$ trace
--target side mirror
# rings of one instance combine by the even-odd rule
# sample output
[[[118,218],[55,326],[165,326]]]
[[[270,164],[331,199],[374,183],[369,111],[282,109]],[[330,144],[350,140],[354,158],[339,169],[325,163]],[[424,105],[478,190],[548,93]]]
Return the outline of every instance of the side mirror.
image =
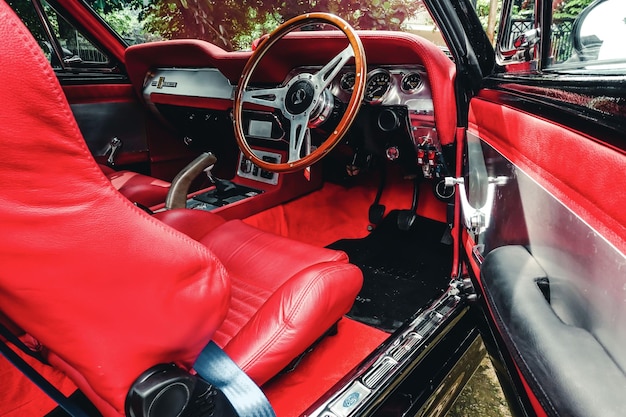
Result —
[[[626,3],[622,0],[596,0],[583,10],[574,22],[572,34],[572,44],[580,61],[593,61],[622,60],[626,59],[626,50],[623,46],[623,41],[626,37]]]
[[[496,60],[499,65],[506,66],[513,65],[518,71],[523,67],[531,71],[534,62],[537,58],[536,54],[537,50],[536,46],[539,42],[541,34],[536,17],[535,5],[534,2],[525,2],[521,7],[515,7],[513,0],[503,1],[500,24],[498,31],[497,43],[495,47],[496,56]]]

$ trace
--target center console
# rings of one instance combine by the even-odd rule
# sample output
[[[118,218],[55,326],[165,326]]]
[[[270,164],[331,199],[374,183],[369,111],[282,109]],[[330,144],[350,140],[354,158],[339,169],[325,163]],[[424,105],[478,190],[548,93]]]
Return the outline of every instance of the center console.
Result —
[[[221,207],[263,194],[266,190],[261,188],[244,185],[234,182],[238,179],[242,179],[269,185],[278,185],[279,179],[279,174],[269,171],[260,168],[240,153],[238,164],[237,175],[234,181],[215,179],[215,187],[199,194],[194,195],[186,201],[186,208],[211,211]],[[281,153],[261,150],[254,150],[254,153],[261,159],[267,162],[274,163],[279,163],[282,159]]]
[[[264,193],[264,190],[249,187],[233,183],[228,181],[223,188],[219,186],[202,193],[194,196],[188,199],[186,204],[186,208],[191,209],[196,209],[210,211],[258,195]]]
[[[277,173],[261,169],[240,153],[235,177],[230,180],[214,179],[215,186],[190,194],[186,202],[186,208],[198,210],[212,211],[227,219],[243,218],[293,199],[321,187],[322,181],[320,167],[312,167],[311,179],[306,178],[303,172],[287,173]],[[285,153],[275,150],[254,148],[253,152],[262,160],[272,163],[281,163],[286,157]]]

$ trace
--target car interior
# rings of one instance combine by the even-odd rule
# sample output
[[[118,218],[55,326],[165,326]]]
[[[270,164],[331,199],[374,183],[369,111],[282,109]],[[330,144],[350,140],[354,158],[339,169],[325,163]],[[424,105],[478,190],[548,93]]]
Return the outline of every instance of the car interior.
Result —
[[[39,43],[4,1],[0,1],[0,56],[11,58],[11,65],[0,65],[2,102],[11,103],[2,113],[0,194],[3,241],[0,301],[2,323],[37,355],[21,357],[67,396],[78,389],[102,416],[129,415],[127,395],[136,378],[155,364],[171,363],[188,372],[206,343],[212,340],[264,391],[277,415],[300,415],[335,385],[375,368],[361,388],[369,393],[379,387],[411,346],[432,333],[434,326],[422,320],[426,311],[435,323],[444,321],[457,298],[449,282],[458,272],[458,245],[454,244],[452,199],[455,190],[444,184],[443,177],[455,174],[456,107],[454,62],[439,47],[417,35],[347,30],[293,31],[320,18],[330,25],[339,23],[325,16],[297,20],[276,38],[260,43],[258,52],[228,52],[202,41],[182,40],[136,45],[126,49],[121,57],[129,83],[76,84],[59,82]],[[57,406],[14,370],[3,366],[2,374],[22,401],[10,404],[14,413],[46,414]],[[397,356],[393,363],[375,360],[393,347]],[[324,88],[327,92],[314,99],[309,89]],[[82,16],[85,27],[93,16]]]
[[[625,162],[626,100],[622,38],[626,30],[623,0],[502,1],[500,28],[490,28],[482,7],[472,0],[426,0],[409,4],[434,22],[427,30],[388,25],[356,30],[334,14],[306,11],[269,31],[255,23],[280,23],[272,16],[240,16],[245,27],[219,28],[204,21],[205,2],[182,0],[167,2],[56,0],[0,0],[0,159],[0,416],[93,417],[246,416],[265,417],[444,416],[487,353],[513,415],[604,417],[623,414],[626,404],[625,314],[626,177],[618,174]],[[184,21],[196,29],[217,28],[216,35],[193,40],[189,28],[160,40],[120,35],[105,23],[108,6],[118,13],[145,13],[167,25]],[[224,34],[247,35],[245,48]]]

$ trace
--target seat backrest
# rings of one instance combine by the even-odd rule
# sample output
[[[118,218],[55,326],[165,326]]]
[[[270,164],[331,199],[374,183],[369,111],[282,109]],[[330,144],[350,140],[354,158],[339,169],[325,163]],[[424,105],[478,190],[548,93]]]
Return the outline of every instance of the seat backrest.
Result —
[[[62,368],[106,416],[123,415],[125,395],[132,382],[145,370],[156,363],[173,362],[188,368],[223,320],[228,306],[230,284],[223,266],[205,247],[150,217],[135,207],[112,187],[89,153],[54,73],[36,42],[4,0],[0,0],[0,103],[0,228],[0,311],[44,345],[50,352],[51,362]]]

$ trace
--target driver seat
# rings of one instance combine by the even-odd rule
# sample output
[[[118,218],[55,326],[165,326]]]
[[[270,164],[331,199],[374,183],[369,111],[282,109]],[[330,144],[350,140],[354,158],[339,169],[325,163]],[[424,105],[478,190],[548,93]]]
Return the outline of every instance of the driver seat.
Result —
[[[362,275],[344,253],[311,246],[259,231],[238,221],[226,221],[211,213],[181,209],[170,211],[154,218],[135,206],[112,186],[89,152],[52,69],[33,38],[4,0],[0,0],[0,53],[11,65],[0,65],[0,80],[10,88],[0,89],[0,101],[5,105],[0,117],[0,211],[0,313],[16,332],[38,349],[51,365],[67,374],[105,417],[125,416],[125,399],[132,384],[143,372],[157,364],[173,363],[190,372],[199,352],[213,339],[258,385],[264,384],[316,341],[349,310],[361,286]]]

